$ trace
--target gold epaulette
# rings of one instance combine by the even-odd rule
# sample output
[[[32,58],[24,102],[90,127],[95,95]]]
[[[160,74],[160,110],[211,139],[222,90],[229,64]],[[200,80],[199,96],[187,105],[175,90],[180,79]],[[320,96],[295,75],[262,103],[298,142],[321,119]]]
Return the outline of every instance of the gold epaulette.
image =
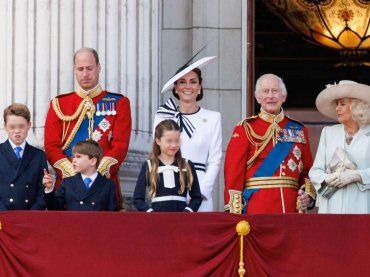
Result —
[[[84,102],[86,101],[81,101],[81,102],[78,108],[75,113],[71,115],[64,115],[60,107],[58,97],[56,97],[52,99],[52,107],[59,119],[65,122],[69,122],[74,120],[79,116],[80,116],[82,111],[84,107]]]
[[[259,116],[256,115],[249,117],[242,120],[237,124],[237,126],[244,125],[244,123],[252,120],[258,117]]]
[[[56,96],[55,97],[55,98],[59,98],[59,99],[64,97],[75,93],[76,92],[71,92],[67,93],[63,93]]]
[[[286,114],[285,113],[285,117],[292,121],[293,121],[303,126],[305,125],[301,122],[295,119],[294,119],[288,115]]]

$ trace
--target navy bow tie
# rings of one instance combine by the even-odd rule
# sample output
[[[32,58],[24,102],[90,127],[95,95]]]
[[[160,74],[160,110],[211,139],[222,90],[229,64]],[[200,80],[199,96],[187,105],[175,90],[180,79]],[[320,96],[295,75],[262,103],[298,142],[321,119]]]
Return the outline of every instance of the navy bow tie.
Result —
[[[160,117],[166,119],[176,118],[176,122],[177,122],[180,128],[180,132],[185,131],[189,137],[190,138],[191,138],[194,131],[195,131],[195,127],[194,126],[191,122],[188,117],[187,117],[179,111],[177,106],[172,98],[169,98],[164,105],[160,106],[156,114]]]

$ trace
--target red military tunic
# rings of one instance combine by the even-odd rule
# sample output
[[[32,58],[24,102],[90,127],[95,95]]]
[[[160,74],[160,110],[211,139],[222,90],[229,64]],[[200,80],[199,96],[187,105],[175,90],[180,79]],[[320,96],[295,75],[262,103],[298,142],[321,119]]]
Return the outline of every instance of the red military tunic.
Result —
[[[90,99],[86,99],[86,93],[80,88],[75,92],[60,95],[53,99],[50,105],[45,124],[45,150],[47,158],[49,162],[57,172],[57,177],[56,188],[60,185],[61,179],[75,174],[71,161],[71,151],[73,144],[79,141],[88,139],[90,137],[99,143],[103,150],[103,158],[99,166],[98,171],[114,181],[116,185],[117,200],[121,201],[121,196],[119,184],[118,171],[127,154],[130,139],[131,127],[131,117],[130,104],[128,98],[120,94],[115,94],[100,90],[102,89],[98,86],[89,93]],[[90,130],[79,121],[89,117],[95,121],[96,125]],[[76,138],[76,132],[82,131],[81,135]],[[101,120],[97,127],[97,119]],[[87,130],[78,130],[83,127]],[[96,116],[100,115],[100,119]]]
[[[236,213],[241,213],[244,200],[242,196],[243,189],[248,185],[248,189],[254,188],[258,189],[251,196],[246,207],[246,213],[250,214],[267,213],[297,213],[297,206],[298,187],[305,184],[305,180],[313,163],[310,148],[307,129],[302,124],[291,119],[285,116],[283,112],[276,116],[267,113],[262,110],[259,115],[244,120],[235,128],[231,139],[228,145],[226,153],[224,173],[225,177],[225,188],[224,192],[225,210]],[[285,143],[276,137],[284,137],[285,141],[293,140],[293,146],[287,155],[277,167],[276,171],[271,176],[254,177],[255,172],[259,168],[273,148],[276,143]],[[301,131],[294,131],[284,128],[290,120],[299,124],[303,127]],[[250,160],[250,164],[246,165],[248,160]],[[274,127],[274,119],[276,123]]]

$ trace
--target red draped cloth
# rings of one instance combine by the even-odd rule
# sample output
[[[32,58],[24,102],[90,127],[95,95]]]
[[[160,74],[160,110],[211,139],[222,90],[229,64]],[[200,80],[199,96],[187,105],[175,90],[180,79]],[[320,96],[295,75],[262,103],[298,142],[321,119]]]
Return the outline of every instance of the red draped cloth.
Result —
[[[242,220],[248,220],[252,230],[245,238],[245,261],[246,276],[370,276],[370,264],[368,260],[370,253],[370,215],[304,215],[300,214],[278,215],[260,215],[248,216],[220,213],[157,213],[59,212],[15,211],[0,213],[0,276],[188,276],[238,276],[239,252],[239,238],[235,231],[236,224]]]

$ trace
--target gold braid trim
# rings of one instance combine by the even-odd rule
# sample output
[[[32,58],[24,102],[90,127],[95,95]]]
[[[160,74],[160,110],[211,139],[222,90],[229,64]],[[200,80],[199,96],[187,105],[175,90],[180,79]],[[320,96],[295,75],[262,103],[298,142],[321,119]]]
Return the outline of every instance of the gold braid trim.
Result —
[[[74,114],[70,116],[68,116],[64,115],[60,108],[58,98],[55,97],[52,101],[52,105],[55,112],[59,119],[63,121],[64,122],[69,122],[75,120],[81,113],[84,107],[84,100],[81,102],[78,108]]]
[[[248,189],[259,188],[263,189],[264,188],[269,188],[284,187],[293,188],[297,190],[299,189],[298,179],[292,177],[280,176],[272,176],[268,177],[253,177],[246,180],[245,187]]]
[[[64,178],[72,176],[73,176],[77,173],[74,170],[72,163],[66,158],[63,158],[54,163],[53,167],[60,170],[62,173],[62,177]]]
[[[63,121],[62,143],[64,143],[62,147],[63,151],[67,149],[72,141],[81,125],[86,115],[89,120],[89,125],[88,129],[89,137],[91,139],[93,131],[94,121],[95,106],[91,98],[86,96],[81,102],[77,110],[73,115],[69,116],[64,115],[60,109],[59,102],[58,98],[54,98],[52,101],[53,108],[55,112],[59,119]],[[76,124],[71,132],[65,142],[64,142],[69,126],[70,121],[74,120],[78,117]],[[69,122],[67,128],[65,128],[65,122]]]
[[[245,122],[243,125],[248,139],[251,143],[256,149],[253,155],[247,162],[247,169],[249,169],[252,165],[255,160],[258,156],[265,148],[270,141],[274,136],[276,128],[276,124],[271,124],[264,135],[262,136],[257,135],[254,131],[252,127],[249,123]],[[255,139],[257,139],[261,141],[262,142],[256,142]]]
[[[305,184],[303,184],[300,188],[300,190],[304,190],[306,194],[310,196],[313,200],[316,200],[316,190],[312,184],[309,178],[305,178]],[[303,210],[302,207],[301,201],[299,196],[298,195],[296,203],[296,207],[299,213],[303,213],[307,211],[305,210]]]
[[[305,178],[305,183],[306,184],[302,185],[301,189],[305,191],[305,193],[309,195],[312,199],[316,200],[316,190],[312,183],[311,182],[309,178]]]
[[[118,163],[118,160],[115,159],[111,157],[103,157],[103,158],[100,163],[98,167],[97,171],[108,178],[110,178],[110,174],[109,171],[111,166]]]
[[[229,190],[230,199],[228,204],[224,206],[224,210],[230,212],[230,213],[241,214],[242,210],[242,205],[243,207],[242,200],[242,196],[241,191],[233,190]]]

